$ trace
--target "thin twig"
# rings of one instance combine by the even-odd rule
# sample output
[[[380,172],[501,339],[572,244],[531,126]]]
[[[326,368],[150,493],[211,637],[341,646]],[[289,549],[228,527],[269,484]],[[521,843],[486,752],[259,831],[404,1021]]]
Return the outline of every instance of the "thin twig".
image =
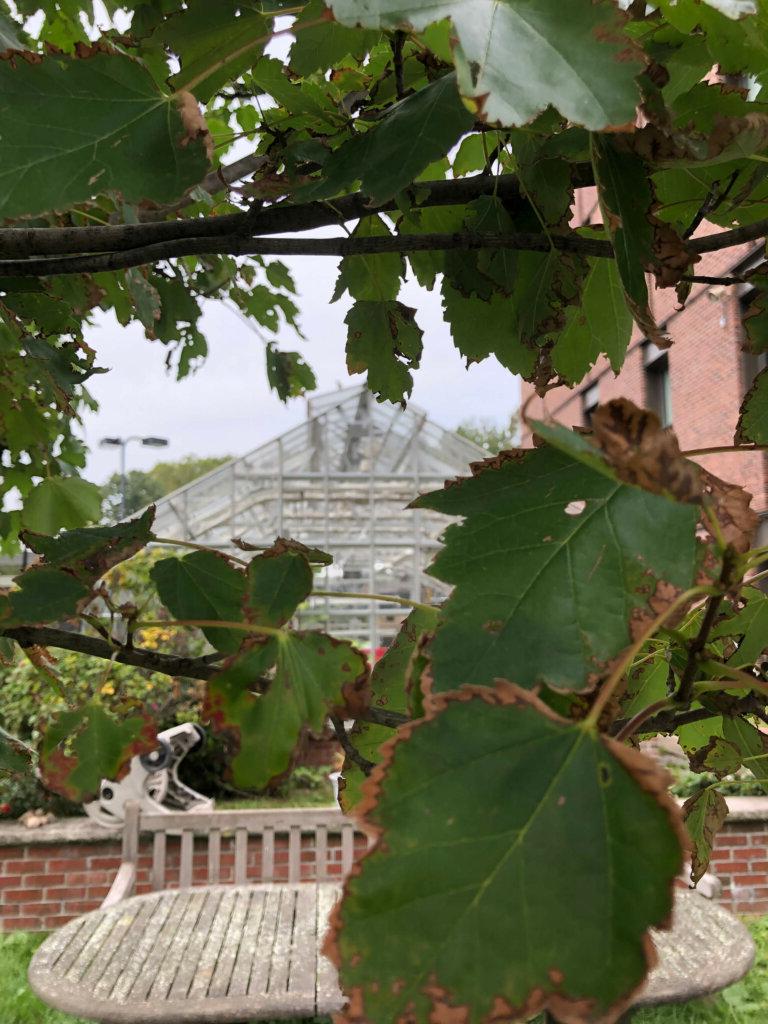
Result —
[[[674,699],[677,704],[689,704],[691,700],[692,689],[699,663],[700,656],[704,650],[718,611],[723,599],[723,594],[719,593],[711,596],[707,602],[701,624],[697,634],[689,643],[686,663]]]
[[[369,775],[375,765],[363,756],[353,745],[347,733],[343,722],[339,716],[335,715],[330,715],[329,717],[337,737],[344,751],[346,757],[356,765],[365,775]]]
[[[396,30],[391,41],[393,53],[395,80],[396,93],[398,100],[404,98],[405,92],[404,80],[403,51],[405,41],[407,37],[407,33],[401,30]]]
[[[643,724],[647,722],[656,714],[670,705],[670,701],[667,697],[649,705],[636,714],[632,719],[625,723],[615,735],[614,739],[619,742],[624,742],[637,732]]]

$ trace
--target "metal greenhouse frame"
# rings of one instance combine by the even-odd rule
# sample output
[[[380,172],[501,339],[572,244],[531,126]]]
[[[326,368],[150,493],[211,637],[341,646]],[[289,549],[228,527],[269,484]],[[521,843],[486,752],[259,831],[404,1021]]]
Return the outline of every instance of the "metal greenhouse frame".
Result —
[[[440,514],[406,507],[416,495],[441,486],[446,479],[467,472],[469,464],[485,456],[481,448],[430,421],[421,409],[376,402],[365,387],[355,386],[317,396],[308,403],[308,418],[293,429],[166,496],[157,503],[156,535],[234,550],[233,537],[255,545],[270,545],[277,536],[290,537],[333,554],[333,564],[320,572],[315,588],[353,593],[388,594],[430,603],[447,595],[444,586],[424,573],[448,520]],[[402,607],[376,600],[313,597],[298,611],[298,624],[306,628],[321,628],[373,650],[389,645],[404,615]]]

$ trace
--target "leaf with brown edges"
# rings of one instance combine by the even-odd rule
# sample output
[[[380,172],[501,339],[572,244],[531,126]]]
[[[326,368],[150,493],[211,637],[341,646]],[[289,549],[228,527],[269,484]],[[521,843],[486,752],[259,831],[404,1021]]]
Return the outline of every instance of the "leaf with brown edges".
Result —
[[[666,774],[642,754],[554,715],[533,695],[500,681],[495,689],[467,687],[434,700],[426,720],[406,725],[385,748],[385,759],[364,785],[364,799],[359,809],[364,827],[376,834],[376,843],[350,874],[325,949],[339,966],[341,985],[349,1001],[341,1017],[351,1024],[366,1021],[450,1022],[460,1024],[524,1019],[547,1008],[568,1024],[617,1021],[655,958],[647,929],[668,924],[675,878],[682,867],[683,830],[678,808],[666,793]]]

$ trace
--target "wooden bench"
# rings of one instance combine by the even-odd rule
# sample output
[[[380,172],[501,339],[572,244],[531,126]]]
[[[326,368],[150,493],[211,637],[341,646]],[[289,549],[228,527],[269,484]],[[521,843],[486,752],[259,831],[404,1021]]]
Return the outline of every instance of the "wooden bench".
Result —
[[[234,1022],[276,1017],[311,1017],[336,1012],[343,1003],[335,969],[320,953],[329,913],[340,892],[340,883],[355,858],[356,825],[334,809],[214,812],[205,814],[141,815],[135,804],[129,808],[123,839],[123,863],[102,908],[68,923],[41,944],[29,968],[32,990],[54,1008],[109,1024],[191,1024],[195,1022]],[[754,944],[742,923],[722,907],[692,891],[677,892],[673,929],[652,934],[660,959],[632,1007],[687,1001],[719,990],[741,978],[753,963]],[[133,895],[139,874],[139,834],[152,834],[151,893]],[[259,882],[248,879],[249,836],[258,836],[260,860]],[[225,869],[222,854],[224,836],[235,847],[230,884],[222,884]],[[204,877],[196,878],[195,842],[199,836],[206,851]],[[168,888],[170,854],[177,888]]]
[[[309,1017],[334,1012],[343,1003],[334,968],[319,952],[329,915],[340,893],[340,883],[352,864],[359,832],[353,822],[332,808],[141,815],[136,804],[127,807],[121,866],[101,909],[71,921],[41,944],[29,967],[30,986],[46,1003],[65,1012],[113,1024],[237,1021],[286,1016]],[[152,835],[150,893],[136,895],[141,834]],[[249,838],[257,837],[258,882],[249,877]],[[223,864],[223,843],[234,847],[234,864]],[[204,847],[204,857],[196,856],[195,845]],[[205,861],[204,879],[199,877],[201,860]],[[231,884],[222,884],[225,873],[231,876]],[[166,888],[171,877],[177,888]]]

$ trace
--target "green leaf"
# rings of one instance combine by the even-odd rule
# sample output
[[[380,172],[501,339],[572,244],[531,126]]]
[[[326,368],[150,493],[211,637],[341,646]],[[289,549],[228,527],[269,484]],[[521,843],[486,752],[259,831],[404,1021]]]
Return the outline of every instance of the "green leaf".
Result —
[[[334,151],[324,164],[321,183],[300,194],[302,198],[321,198],[332,195],[360,179],[363,190],[377,203],[383,203],[408,185],[433,162],[446,155],[464,133],[472,128],[473,118],[461,101],[457,91],[455,74],[449,74],[438,79],[393,106],[382,120],[362,136],[356,136]]]
[[[414,310],[397,301],[358,301],[351,308],[344,320],[348,328],[346,355],[349,374],[368,372],[367,385],[379,400],[405,404],[405,398],[411,394],[413,383],[412,370],[418,369],[422,352],[423,333],[416,323]]]
[[[266,350],[266,361],[267,377],[270,387],[274,389],[281,401],[286,402],[289,398],[300,397],[308,392],[316,389],[317,383],[315,375],[312,369],[304,360],[300,353],[293,351],[281,351],[272,343],[268,343]]]
[[[152,750],[157,745],[156,726],[148,715],[138,714],[116,716],[94,701],[78,709],[64,712],[44,731],[40,751],[40,766],[44,782],[49,788],[71,800],[78,802],[91,798],[98,793],[102,778],[118,780],[127,768],[132,757]]]
[[[669,674],[669,661],[661,655],[652,659],[629,676],[627,684],[627,690],[622,703],[622,717],[629,719],[649,705],[663,699],[667,696],[667,682]]]
[[[768,351],[768,275],[768,268],[759,268],[750,274],[750,282],[754,287],[749,304],[742,320],[743,328],[745,333],[749,351],[755,354],[760,354]]]
[[[708,868],[716,834],[722,826],[728,813],[727,803],[722,795],[714,789],[707,788],[686,800],[682,809],[687,830],[693,845],[693,852],[691,860],[691,881],[695,885]]]
[[[592,135],[594,169],[603,221],[608,228],[613,243],[616,264],[623,286],[628,307],[638,325],[648,338],[661,347],[667,347],[668,343],[655,321],[649,306],[648,293],[645,271],[654,265],[654,230],[651,212],[653,197],[647,169],[642,160],[631,152],[619,149],[607,136]]]
[[[148,334],[153,335],[158,322],[161,316],[161,300],[158,290],[144,273],[138,268],[129,268],[125,275],[127,290],[132,299],[137,318],[144,327]]]
[[[413,0],[405,5],[392,0],[372,0],[363,6],[356,0],[328,0],[337,21],[350,26],[359,25],[367,29],[402,29],[419,31],[444,18],[451,18],[459,44],[456,55],[460,89],[486,121],[508,126],[525,125],[550,104],[569,120],[595,130],[632,121],[639,96],[635,79],[642,69],[639,52],[623,30],[624,19],[611,3],[575,0],[568,6],[568,18],[564,20],[562,6],[554,0],[542,0],[534,5],[523,0]]]
[[[454,344],[469,364],[481,361],[492,354],[509,370],[528,379],[533,372],[537,357],[537,348],[522,343],[514,323],[512,306],[509,298],[500,292],[493,292],[487,300],[479,297],[465,297],[445,279],[442,286],[443,308]]]
[[[259,59],[270,34],[269,25],[262,15],[230,0],[220,0],[214,5],[205,0],[189,0],[184,9],[172,12],[158,28],[155,37],[170,48],[180,58],[181,70],[171,78],[170,84],[177,90],[189,87],[199,101],[207,103],[217,91],[249,69]]]
[[[666,776],[642,755],[553,715],[537,698],[505,683],[494,691],[466,689],[438,700],[426,720],[403,728],[367,787],[366,824],[376,830],[378,841],[349,878],[329,941],[344,991],[363,1020],[523,1020],[546,1008],[564,1020],[613,1020],[645,976],[648,964],[647,928],[665,924],[671,912],[674,880],[682,865],[679,812],[666,794]],[[578,921],[578,939],[562,924]]]
[[[51,477],[43,480],[32,489],[25,500],[22,516],[23,527],[37,533],[52,535],[63,529],[73,529],[100,518],[102,497],[100,487],[77,477]]]
[[[590,258],[580,303],[569,305],[565,314],[565,326],[557,338],[552,353],[552,362],[555,370],[569,383],[579,383],[602,353],[607,356],[614,372],[618,372],[623,364],[632,331],[632,316],[624,301],[620,277],[614,260]]]
[[[327,19],[327,9],[323,0],[310,0],[292,26],[295,39],[289,57],[290,68],[304,77],[319,69],[326,69],[340,62],[349,54],[360,60],[382,37],[378,31],[360,32],[346,27],[333,20]]]
[[[474,469],[475,475],[417,499],[413,505],[464,518],[463,524],[449,526],[444,535],[444,545],[428,572],[456,588],[441,611],[441,623],[431,647],[435,690],[446,690],[465,683],[490,683],[496,678],[507,678],[529,688],[543,682],[562,689],[583,690],[630,642],[632,633],[651,620],[673,593],[692,586],[697,564],[695,533],[698,506],[680,503],[621,482],[593,448],[594,468],[555,448],[545,447],[487,460]]]
[[[752,443],[764,445],[768,443],[768,366],[759,373],[741,405],[739,419],[734,440],[736,444]]]
[[[32,766],[30,754],[25,746],[0,728],[0,779],[4,776],[23,776],[32,775]]]
[[[729,665],[738,668],[751,668],[768,647],[768,596],[755,588],[748,588],[741,592],[746,602],[745,607],[735,615],[716,624],[710,635],[712,639],[727,637],[739,638],[738,648],[728,659]]]
[[[349,256],[341,259],[339,275],[331,301],[337,301],[347,289],[354,299],[383,302],[396,299],[400,289],[401,280],[405,275],[405,264],[403,258],[397,253],[384,253],[384,254]],[[362,218],[351,237],[359,239],[390,236],[391,233],[379,215]]]
[[[39,624],[56,621],[72,616],[90,600],[90,588],[67,572],[37,564],[13,579],[19,589],[11,591],[5,599],[0,598],[0,619],[4,627],[14,624]]]
[[[352,703],[364,690],[368,675],[366,658],[349,643],[316,632],[293,632],[263,641],[248,642],[208,684],[205,713],[215,729],[232,734],[237,750],[232,766],[236,786],[260,789],[289,767],[291,756],[305,728],[319,734],[329,713]],[[273,672],[265,693],[252,692],[265,684],[264,675]]]
[[[307,549],[292,542],[278,539],[272,548],[251,560],[247,570],[247,580],[244,599],[244,609],[247,622],[273,627],[281,626],[290,620],[298,607],[311,593],[313,586],[313,574],[307,555]]]
[[[56,210],[110,190],[119,191],[127,203],[150,199],[160,203],[173,201],[205,175],[208,163],[203,142],[204,122],[195,123],[196,104],[181,104],[160,91],[148,71],[138,62],[122,54],[98,52],[84,59],[52,54],[32,63],[22,59],[0,61],[0,135],[5,140],[3,164],[0,168],[0,218]]]
[[[150,571],[150,577],[156,586],[160,599],[176,619],[185,620],[217,620],[235,622],[244,621],[242,607],[246,591],[246,579],[244,573],[234,567],[224,556],[214,552],[195,551],[181,558],[167,558],[156,563]],[[203,631],[210,643],[219,650],[228,653],[236,651],[243,640],[244,632],[215,627],[206,627]]]
[[[463,230],[466,216],[466,206],[446,206],[444,207],[426,207],[422,209],[412,209],[402,217],[398,224],[398,233],[405,236],[422,234],[441,233],[449,234]],[[420,285],[430,290],[434,287],[436,276],[443,271],[445,264],[445,254],[439,250],[416,252],[408,253],[408,260],[415,277]]]
[[[722,737],[712,736],[706,745],[693,752],[689,758],[691,769],[696,772],[710,772],[714,774],[720,779],[737,771],[742,766],[742,758],[738,749],[734,744]]]
[[[26,546],[43,557],[45,565],[65,570],[90,586],[116,564],[131,557],[152,540],[151,528],[154,520],[155,510],[151,505],[140,517],[112,526],[101,526],[64,532],[55,537],[51,537],[29,531],[22,531],[21,539]]]
[[[409,704],[407,689],[409,682],[409,669],[423,639],[434,630],[438,620],[439,610],[421,607],[411,610],[390,647],[373,668],[370,681],[372,707],[408,714]],[[358,721],[350,738],[357,750],[368,760],[375,763],[380,760],[379,749],[383,743],[392,738],[392,730],[366,721]],[[340,803],[346,814],[360,801],[361,787],[366,777],[352,759],[345,758],[343,769],[344,786],[340,788]]]
[[[746,768],[750,770],[756,777],[761,778],[765,777],[765,765],[768,758],[768,737],[743,717],[739,716],[732,717],[724,715],[722,725],[723,738],[736,747]]]

